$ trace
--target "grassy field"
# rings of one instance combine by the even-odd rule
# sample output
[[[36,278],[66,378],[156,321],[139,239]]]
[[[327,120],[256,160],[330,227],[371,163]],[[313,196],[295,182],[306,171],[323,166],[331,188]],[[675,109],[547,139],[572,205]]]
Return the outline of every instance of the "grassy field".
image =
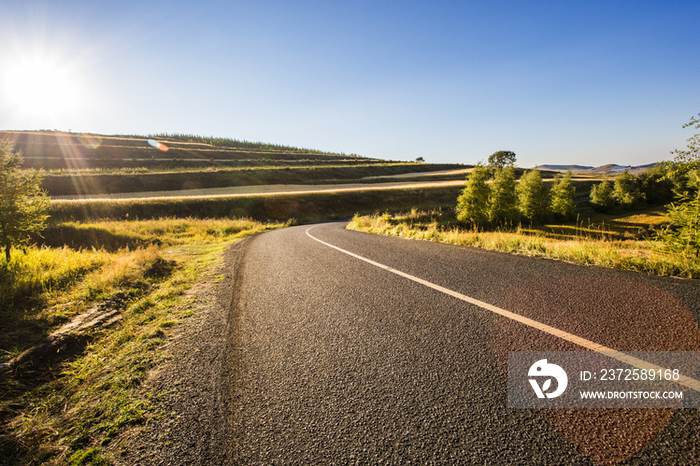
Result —
[[[350,219],[356,213],[368,214],[388,210],[395,212],[409,210],[414,207],[421,209],[433,209],[453,206],[462,186],[417,189],[368,190],[351,192],[324,192],[320,193],[238,197],[161,199],[115,200],[111,201],[70,201],[52,202],[49,213],[53,222],[80,221],[92,219],[109,219],[114,220],[147,219],[165,217],[220,218],[235,217],[247,217],[262,221],[285,221],[293,217],[298,223],[310,223],[327,220]],[[51,235],[50,230],[43,235],[48,240]]]
[[[382,178],[363,178],[373,176],[388,176],[465,168],[459,165],[448,164],[386,163],[380,164],[363,163],[350,166],[336,165],[309,165],[292,167],[286,166],[235,168],[168,169],[153,170],[71,171],[47,173],[41,186],[52,196],[71,195],[83,195],[113,193],[126,193],[240,186],[279,184],[315,184],[336,183],[360,180],[364,183],[381,182]],[[445,179],[463,179],[465,175],[456,175]]]
[[[225,138],[208,138],[190,135],[159,135],[151,136],[82,134],[53,131],[0,131],[0,139],[11,140],[15,150],[22,150],[25,157],[25,166],[48,169],[82,169],[146,167],[153,168],[222,166],[237,166],[252,162],[256,165],[281,162],[290,163],[337,163],[361,161],[383,163],[387,161],[347,154],[262,143],[253,143]],[[161,145],[155,147],[148,142],[154,137]]]
[[[148,220],[56,223],[47,232],[47,237],[56,234],[52,240],[60,247],[34,246],[15,254],[10,264],[0,262],[0,317],[4,329],[0,336],[0,416],[0,464],[110,464],[101,451],[123,428],[142,422],[158,394],[146,392],[141,386],[149,370],[163,360],[165,352],[160,351],[172,330],[191,314],[187,292],[199,280],[216,280],[211,274],[224,249],[233,242],[255,233],[282,227],[283,223],[266,224],[244,219],[201,220],[182,218]],[[86,322],[85,316],[100,324],[70,327],[70,323]]]
[[[665,209],[657,207],[625,215],[611,215],[595,214],[568,224],[535,226],[521,225],[511,225],[497,231],[475,231],[464,229],[457,221],[452,213],[412,211],[408,213],[394,215],[388,214],[356,215],[348,227],[353,230],[468,246],[534,256],[545,257],[578,263],[628,269],[660,275],[670,275],[689,278],[700,278],[700,265],[696,260],[672,253],[652,239],[654,232],[665,220]]]

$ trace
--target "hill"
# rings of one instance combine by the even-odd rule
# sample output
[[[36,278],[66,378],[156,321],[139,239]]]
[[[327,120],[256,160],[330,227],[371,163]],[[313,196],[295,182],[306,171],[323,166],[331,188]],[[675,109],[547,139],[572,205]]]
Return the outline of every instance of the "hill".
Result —
[[[284,164],[304,162],[352,164],[379,160],[358,156],[263,143],[254,143],[232,139],[183,135],[163,135],[149,136],[82,134],[53,131],[0,131],[0,140],[11,140],[15,150],[23,151],[26,166],[48,170],[59,169],[103,169],[143,167],[148,168],[164,168],[218,166],[251,166]]]
[[[82,134],[51,131],[0,131],[0,139],[10,140],[14,150],[22,150],[25,166],[46,170],[43,187],[52,196],[86,196],[103,194],[150,192],[279,184],[331,184],[352,182],[379,183],[398,175],[408,176],[402,181],[411,181],[411,176],[422,173],[465,169],[462,164],[432,164],[408,162],[396,162],[345,154],[264,143],[255,143],[233,139],[171,134],[146,136]],[[431,178],[434,182],[465,178],[463,173],[437,174]]]
[[[653,163],[649,164],[636,166],[625,165],[608,164],[597,167],[580,165],[565,165],[549,164],[539,165],[534,168],[541,170],[564,172],[570,169],[573,174],[612,174],[620,173],[626,170],[633,174],[639,174],[656,165],[658,163]]]

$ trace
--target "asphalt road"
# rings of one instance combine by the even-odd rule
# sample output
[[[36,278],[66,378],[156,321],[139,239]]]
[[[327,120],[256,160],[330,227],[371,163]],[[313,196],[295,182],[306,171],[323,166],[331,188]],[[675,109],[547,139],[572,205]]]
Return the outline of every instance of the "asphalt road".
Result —
[[[583,350],[579,346],[440,291],[439,286],[616,350],[641,351],[700,351],[700,289],[696,281],[648,276],[643,274],[348,231],[341,222],[276,230],[248,240],[241,260],[232,312],[232,360],[229,443],[234,464],[700,464],[700,413],[695,409],[666,409],[546,410],[510,409],[507,405],[507,353],[518,350]],[[328,246],[336,247],[437,286],[430,287]]]

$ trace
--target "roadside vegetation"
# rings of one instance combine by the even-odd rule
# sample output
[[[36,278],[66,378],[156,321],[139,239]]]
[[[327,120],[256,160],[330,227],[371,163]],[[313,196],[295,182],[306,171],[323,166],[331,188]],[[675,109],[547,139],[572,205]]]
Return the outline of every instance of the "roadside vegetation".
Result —
[[[662,275],[671,275],[689,278],[700,278],[700,263],[691,257],[671,252],[660,242],[653,239],[649,232],[660,229],[666,220],[664,207],[659,207],[636,213],[619,215],[597,214],[577,222],[531,225],[522,225],[489,231],[465,227],[455,218],[454,214],[436,211],[413,211],[403,214],[356,215],[347,227],[350,229],[374,233],[474,247],[519,254],[550,258],[585,264],[628,269]]]
[[[44,233],[45,240],[13,255],[10,261],[0,260],[0,318],[4,329],[0,336],[0,454],[4,464],[111,464],[104,450],[123,428],[145,421],[158,395],[144,390],[142,385],[150,370],[165,358],[167,353],[160,350],[167,342],[171,331],[191,314],[187,291],[201,279],[214,279],[212,272],[224,249],[233,242],[255,233],[286,226],[282,223],[262,223],[245,219],[170,219],[133,221],[69,222],[52,224]]]
[[[602,181],[591,186],[589,196],[580,198],[570,172],[556,176],[552,182],[546,184],[538,170],[527,171],[516,181],[515,154],[510,151],[500,151],[489,157],[489,166],[478,165],[468,177],[464,188],[458,197],[454,212],[412,210],[408,213],[392,214],[355,215],[348,228],[361,231],[485,248],[495,250],[565,260],[579,263],[631,269],[655,274],[700,278],[700,161],[698,137],[696,133],[688,142],[688,151],[676,151],[676,161],[658,165],[637,176],[624,172],[614,178],[604,177]],[[694,118],[686,126],[700,127],[698,119]]]

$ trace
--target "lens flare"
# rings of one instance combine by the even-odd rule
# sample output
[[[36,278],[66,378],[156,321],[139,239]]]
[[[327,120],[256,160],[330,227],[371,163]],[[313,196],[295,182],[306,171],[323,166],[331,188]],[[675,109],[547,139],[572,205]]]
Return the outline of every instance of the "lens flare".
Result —
[[[153,147],[162,151],[167,152],[169,149],[166,145],[157,141],[153,139],[148,139],[147,141],[149,145]]]
[[[101,145],[102,141],[100,136],[94,135],[82,134],[77,137],[78,142],[85,147],[93,149],[97,149]]]

